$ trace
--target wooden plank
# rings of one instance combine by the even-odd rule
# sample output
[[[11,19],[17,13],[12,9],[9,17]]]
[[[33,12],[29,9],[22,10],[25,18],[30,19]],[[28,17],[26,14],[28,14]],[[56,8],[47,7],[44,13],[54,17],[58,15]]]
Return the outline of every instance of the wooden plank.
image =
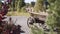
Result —
[[[48,13],[44,12],[37,13],[35,12],[28,12],[34,14],[35,15],[39,15],[48,16]]]

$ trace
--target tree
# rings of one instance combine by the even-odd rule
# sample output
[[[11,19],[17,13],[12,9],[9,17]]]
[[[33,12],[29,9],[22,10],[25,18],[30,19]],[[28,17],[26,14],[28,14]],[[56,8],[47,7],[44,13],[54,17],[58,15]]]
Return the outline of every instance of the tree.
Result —
[[[26,3],[26,7],[27,7],[31,4],[28,3]]]
[[[15,9],[15,1],[17,0],[12,0],[12,4],[13,12]]]
[[[20,11],[20,10],[24,5],[25,7],[25,3],[24,0],[12,0],[11,5],[13,7],[10,7],[14,9],[12,10],[15,10]]]
[[[36,4],[35,5],[35,11],[40,11],[38,10],[43,11],[43,4],[44,0],[37,0]]]
[[[17,11],[21,11],[20,10],[24,5],[25,7],[25,3],[24,0],[18,0],[17,3],[18,1],[17,6]]]
[[[34,8],[35,2],[32,1],[31,4],[32,8],[33,6]]]
[[[50,26],[53,31],[54,29],[55,28],[60,29],[60,0],[49,0],[50,4],[50,9],[49,7],[50,11],[49,9],[49,15],[46,23]],[[60,30],[58,30],[57,34],[60,34]]]
[[[50,4],[49,9],[48,7],[49,11],[48,13],[49,15],[46,20],[46,22],[50,28],[51,29],[49,34],[60,34],[60,0],[48,0],[48,1]],[[40,0],[36,0],[38,1],[35,6],[37,10],[42,10],[43,4],[42,6],[42,2],[44,1]],[[54,32],[54,28],[56,28],[55,31],[57,29],[58,32],[56,32],[58,33]],[[40,2],[41,4],[39,4]],[[39,5],[40,5],[40,6],[39,7]]]

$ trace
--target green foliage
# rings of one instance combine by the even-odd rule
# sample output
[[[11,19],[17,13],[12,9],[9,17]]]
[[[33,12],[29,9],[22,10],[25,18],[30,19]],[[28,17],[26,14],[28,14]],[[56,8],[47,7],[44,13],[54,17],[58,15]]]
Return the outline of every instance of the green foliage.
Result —
[[[15,10],[20,11],[20,10],[24,5],[25,7],[25,3],[24,0],[13,0],[11,4],[12,7],[10,7],[14,9],[12,10]]]
[[[33,34],[44,34],[44,31],[42,29],[38,29],[36,26],[35,28],[31,28]]]
[[[27,7],[31,4],[28,3],[26,3],[26,7]]]
[[[19,0],[18,3],[18,7],[17,8],[19,12],[20,10],[23,6],[25,6],[24,0]]]
[[[47,0],[51,3],[53,3],[57,0]]]
[[[37,11],[41,10],[42,12],[43,6],[43,0],[37,0],[36,4],[35,5],[35,9],[34,7],[35,11]]]
[[[1,3],[0,5],[0,11],[1,9]]]
[[[34,7],[35,3],[36,2],[31,2],[31,6]]]
[[[49,15],[52,21],[53,20],[55,21],[56,19],[56,22],[58,17],[59,19],[60,13],[60,9],[59,11],[60,7],[59,5],[60,5],[59,1],[57,1],[53,3],[54,4],[50,6],[50,12],[53,12]],[[53,19],[52,18],[53,16],[55,18]],[[52,17],[51,16],[52,13]]]
[[[59,27],[60,30],[60,9],[59,11],[60,7],[60,0],[49,0],[50,4],[50,9],[49,7],[51,14],[50,12],[46,23],[50,26],[52,27],[50,28]],[[60,34],[58,31],[57,34]]]
[[[21,10],[21,12],[26,12],[26,11],[25,7],[22,7]]]

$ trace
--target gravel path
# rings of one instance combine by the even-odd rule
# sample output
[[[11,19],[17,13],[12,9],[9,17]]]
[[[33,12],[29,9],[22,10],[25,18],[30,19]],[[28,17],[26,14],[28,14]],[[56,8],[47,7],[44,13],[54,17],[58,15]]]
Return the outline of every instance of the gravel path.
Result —
[[[21,33],[21,34],[30,34],[30,32],[28,26],[27,26],[27,19],[28,17],[25,17],[25,16],[11,16],[14,23],[16,21],[16,23],[15,23],[16,25],[21,25],[22,27],[21,28],[25,33]],[[9,15],[7,19],[7,21],[9,19]],[[16,20],[17,20],[17,21]]]

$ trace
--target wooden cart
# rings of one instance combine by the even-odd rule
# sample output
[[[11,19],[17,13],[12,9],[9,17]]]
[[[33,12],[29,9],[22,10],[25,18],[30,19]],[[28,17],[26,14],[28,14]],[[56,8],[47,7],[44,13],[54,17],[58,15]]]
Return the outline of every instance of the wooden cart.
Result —
[[[42,24],[42,25],[45,24],[45,21],[48,15],[48,13],[44,12],[37,13],[35,12],[29,12],[31,16],[27,19],[27,24],[29,28],[31,24],[32,25],[35,23],[39,23],[39,25]]]

